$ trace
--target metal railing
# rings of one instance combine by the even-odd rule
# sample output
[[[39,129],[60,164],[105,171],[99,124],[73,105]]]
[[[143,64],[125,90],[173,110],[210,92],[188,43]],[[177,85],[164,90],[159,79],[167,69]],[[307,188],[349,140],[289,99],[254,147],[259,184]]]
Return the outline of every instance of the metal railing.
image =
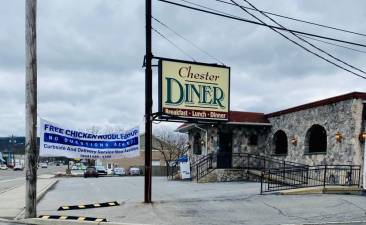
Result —
[[[246,153],[232,153],[231,164],[227,169],[249,169],[263,171],[270,169],[283,168],[307,168],[307,165],[278,159],[271,157],[264,156]],[[191,165],[191,175],[192,179],[199,180],[217,168],[217,154],[211,153],[206,156],[198,160]]]
[[[178,174],[179,170],[179,162],[177,161],[172,162],[171,164],[169,164],[168,168],[168,172],[167,177],[173,180],[176,175]]]
[[[296,167],[291,167],[275,169],[269,169],[262,172],[261,181],[261,193],[278,191],[292,189],[309,187],[330,186],[360,186],[361,166],[357,165],[318,165],[320,166]]]
[[[232,156],[232,168],[252,169],[257,170],[264,171],[269,169],[284,168],[306,168],[309,166],[304,164],[303,164],[284,160],[266,156],[252,154],[246,153],[234,153]]]

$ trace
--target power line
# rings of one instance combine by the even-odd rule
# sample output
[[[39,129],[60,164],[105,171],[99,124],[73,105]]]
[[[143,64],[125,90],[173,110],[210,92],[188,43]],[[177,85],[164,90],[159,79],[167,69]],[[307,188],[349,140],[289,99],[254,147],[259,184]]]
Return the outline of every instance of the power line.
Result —
[[[309,42],[296,34],[292,32],[289,32],[293,35],[300,40],[308,44],[319,51],[327,55],[333,59],[347,66],[364,74],[366,74],[366,72],[352,65],[347,62],[336,57],[324,50]],[[253,4],[248,1],[250,0],[242,0],[244,1],[267,18],[269,19],[277,25],[281,27],[286,29],[286,27],[285,27],[269,16],[264,13],[260,12]],[[249,12],[241,6],[238,6],[241,8],[250,15],[255,18],[259,21],[263,23],[265,23],[264,22],[254,15]],[[232,0],[230,0],[233,2],[236,2]]]
[[[167,41],[176,48],[182,53],[188,57],[195,62],[196,62],[196,60],[181,48],[172,41],[169,39],[164,35],[160,32],[154,28],[152,26],[152,30],[158,34],[160,36]]]
[[[332,64],[337,67],[342,69],[355,75],[364,79],[366,79],[366,76],[361,75],[334,62],[322,56],[315,52],[314,52],[307,48],[283,34],[279,31],[274,28],[270,27],[270,29],[274,31],[283,37],[300,47],[306,51]],[[244,11],[250,15],[255,18],[262,23],[265,24],[262,20],[257,17],[244,8],[243,8],[237,3],[233,0],[231,0],[231,1]]]
[[[287,19],[295,21],[309,24],[321,27],[335,30],[353,34],[362,36],[366,36],[366,34],[361,33],[348,30],[340,28],[330,26],[317,23],[304,20],[291,17],[278,14],[267,11],[259,10],[241,5],[243,7],[249,10],[256,11],[270,15]],[[224,4],[235,6],[233,3],[222,0],[212,0],[215,1],[220,2]]]
[[[327,44],[354,51],[362,53],[366,53],[366,51],[359,50],[354,48],[351,48],[346,46],[340,45],[333,43],[325,41],[315,38],[311,37],[307,35],[297,34],[302,37]],[[190,4],[216,12],[225,14],[226,15],[233,16],[235,15],[224,13],[226,12],[221,11],[211,8],[205,6],[185,0],[180,0],[189,4]],[[269,15],[278,15],[273,13],[272,13],[260,10],[257,11],[262,12],[269,14]],[[240,5],[243,7],[250,10],[255,10],[255,9],[248,7],[247,7]],[[319,26],[323,26],[327,28],[329,28],[325,25],[318,24]],[[228,2],[225,3],[232,5],[236,5],[235,4]],[[215,1],[224,2],[226,1],[219,0],[213,0]],[[293,20],[297,20],[301,22],[303,21],[301,20],[300,20],[292,18]],[[355,33],[359,35],[365,35],[360,33],[359,33]],[[312,24],[312,22],[304,21],[305,22]],[[352,31],[348,31],[349,33],[353,33]],[[282,16],[282,17],[287,18],[286,16]],[[279,15],[277,16],[281,17],[281,15]],[[337,29],[339,28],[335,28],[333,29]],[[315,22],[314,25],[316,25]],[[346,29],[345,32],[347,32]],[[338,29],[341,30],[343,29]]]
[[[220,60],[215,57],[203,49],[201,48],[193,42],[181,35],[172,28],[166,24],[159,20],[153,16],[152,17],[153,19],[160,24],[165,27],[172,32],[184,40],[189,43],[196,48],[202,52],[209,57],[222,64],[223,65],[225,65],[225,63],[224,63]]]
[[[295,33],[320,38],[348,44],[353,45],[364,47],[366,47],[366,45],[354,42],[348,41],[343,40],[314,34],[300,31],[290,29],[286,29],[279,27],[262,23],[251,20],[246,19],[226,13],[222,12],[213,12],[215,11],[219,11],[213,9],[207,10],[194,7],[183,4],[178,3],[167,0],[158,0],[158,1],[169,4],[201,12],[218,16],[235,20],[239,21],[267,27],[277,30],[281,30],[283,31],[290,32],[290,31]]]
[[[304,35],[298,35],[300,36],[304,38],[305,38],[316,41],[324,43],[330,45],[336,46],[342,48],[343,48],[354,51],[362,53],[366,53],[366,51],[358,50],[360,49],[351,48],[346,46],[340,45],[333,43],[325,41],[315,38]]]

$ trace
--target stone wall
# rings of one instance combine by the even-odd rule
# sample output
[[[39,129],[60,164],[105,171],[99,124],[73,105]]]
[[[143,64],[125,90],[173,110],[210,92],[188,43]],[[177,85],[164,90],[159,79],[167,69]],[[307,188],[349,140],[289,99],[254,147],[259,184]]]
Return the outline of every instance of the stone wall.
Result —
[[[288,144],[288,154],[282,157],[287,160],[311,165],[328,164],[354,164],[361,165],[363,152],[361,149],[361,144],[358,137],[362,129],[362,113],[363,105],[362,100],[356,99],[351,99],[345,101],[291,113],[269,118],[272,126],[266,141],[266,155],[274,155],[274,149],[273,136],[278,130],[282,130],[287,134]],[[315,124],[321,125],[325,128],[327,136],[327,150],[325,154],[310,154],[306,153],[306,143],[305,139],[308,129]],[[342,141],[338,142],[335,137],[337,132],[341,133],[343,137]],[[293,145],[290,140],[294,137],[297,141],[297,145]]]
[[[269,126],[238,125],[222,125],[218,127],[214,126],[204,126],[200,125],[200,127],[207,130],[208,137],[207,138],[208,143],[207,150],[204,144],[202,147],[202,155],[197,155],[193,154],[193,149],[191,148],[189,152],[189,155],[192,162],[196,161],[203,157],[209,153],[213,152],[217,153],[219,150],[219,134],[220,130],[224,132],[232,132],[233,136],[232,145],[232,153],[242,153],[265,154],[266,142],[270,128]],[[206,133],[198,128],[194,128],[189,131],[189,141],[192,147],[193,146],[193,138],[196,133],[200,133],[201,138],[205,143]],[[257,136],[257,145],[250,145],[249,139],[251,135]]]

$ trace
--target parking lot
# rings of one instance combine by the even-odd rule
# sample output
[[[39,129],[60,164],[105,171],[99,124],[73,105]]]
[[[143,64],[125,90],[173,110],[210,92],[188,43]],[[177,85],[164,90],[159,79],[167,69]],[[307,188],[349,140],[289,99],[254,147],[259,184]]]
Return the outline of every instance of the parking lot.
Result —
[[[174,181],[168,181],[163,177],[153,177],[153,204],[143,204],[143,177],[100,177],[98,178],[62,178],[53,190],[49,191],[38,205],[39,214],[105,217],[110,221],[132,223],[159,224],[249,224],[253,225],[278,224],[291,224],[337,222],[366,221],[366,197],[362,196],[342,195],[311,195],[295,196],[273,195],[259,195],[259,184],[248,182],[214,183],[199,184],[194,182]],[[103,202],[118,201],[122,205],[114,207],[66,211],[61,213],[57,211],[58,207],[66,205],[74,205]]]

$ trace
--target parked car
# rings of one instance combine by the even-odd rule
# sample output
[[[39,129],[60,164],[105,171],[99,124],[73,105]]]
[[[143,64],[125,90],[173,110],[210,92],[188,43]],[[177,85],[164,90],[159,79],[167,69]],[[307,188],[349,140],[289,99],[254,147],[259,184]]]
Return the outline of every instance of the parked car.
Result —
[[[125,176],[126,174],[126,170],[123,168],[118,167],[113,169],[113,174],[116,175],[121,176]]]
[[[136,176],[141,175],[141,171],[140,168],[136,167],[131,167],[129,170],[129,174],[133,176]]]
[[[40,163],[40,167],[43,168],[48,168],[48,164],[46,163]]]
[[[91,166],[87,167],[84,173],[84,178],[91,177],[95,177],[97,178],[99,176],[97,170],[94,166]]]
[[[15,166],[13,168],[14,171],[18,170],[22,170],[21,171],[25,168],[20,164],[15,164]]]
[[[95,166],[96,170],[97,170],[98,174],[105,175],[107,175],[107,171],[105,167],[103,166]]]
[[[1,164],[0,166],[0,170],[7,170],[8,168],[5,164]]]

